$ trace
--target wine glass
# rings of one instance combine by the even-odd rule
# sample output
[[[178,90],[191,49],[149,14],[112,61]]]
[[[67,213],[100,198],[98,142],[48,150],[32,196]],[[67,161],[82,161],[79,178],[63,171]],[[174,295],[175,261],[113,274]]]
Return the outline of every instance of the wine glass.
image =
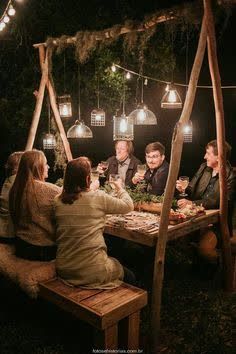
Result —
[[[91,181],[92,183],[98,181],[99,177],[99,171],[98,173],[97,168],[92,168],[91,171],[91,175],[90,173],[91,177]]]
[[[183,192],[179,194],[179,196],[184,197],[188,196],[189,195],[185,193],[185,191],[189,183],[189,177],[187,176],[180,176],[179,179],[179,183],[181,186],[183,191],[181,191]]]
[[[144,176],[146,172],[147,168],[146,164],[140,164],[138,165],[137,166],[137,172],[141,177],[145,177]]]
[[[110,174],[109,179],[110,184],[113,189],[115,189],[115,187],[112,182],[115,182],[121,178],[119,174]]]
[[[101,161],[99,165],[100,165],[100,166],[103,171],[102,175],[101,176],[101,177],[105,177],[105,176],[104,172],[108,169],[109,163],[106,161]]]

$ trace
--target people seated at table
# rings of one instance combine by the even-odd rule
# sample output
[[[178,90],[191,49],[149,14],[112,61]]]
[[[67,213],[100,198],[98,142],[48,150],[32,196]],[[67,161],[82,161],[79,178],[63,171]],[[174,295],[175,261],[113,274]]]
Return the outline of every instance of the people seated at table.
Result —
[[[120,285],[122,280],[129,282],[134,283],[135,278],[132,272],[125,268],[114,258],[109,257],[103,235],[106,214],[124,214],[133,210],[133,204],[132,200],[128,194],[122,187],[122,183],[121,178],[113,182],[113,187],[116,189],[117,197],[112,196],[101,190],[90,190],[91,172],[91,164],[87,157],[80,157],[68,162],[65,173],[63,189],[62,193],[55,198],[54,205],[56,224],[56,238],[57,246],[56,267],[58,275],[67,282],[77,286],[104,289],[116,287]]]
[[[188,197],[184,198],[178,200],[178,206],[182,208],[193,204],[202,205],[207,209],[218,209],[220,202],[219,173],[218,148],[216,140],[211,140],[206,146],[206,152],[204,158],[206,162],[202,164],[190,182],[186,190]],[[226,160],[227,158],[226,168],[226,172],[228,196],[228,222],[230,234],[232,234],[232,221],[233,209],[235,198],[235,189],[236,181],[234,172],[228,160],[230,155],[231,147],[227,142],[225,142]],[[202,230],[199,245],[199,250],[201,254],[210,260],[214,261],[217,257],[217,252],[216,248],[217,242],[218,227],[214,227],[206,230]],[[179,192],[183,191],[179,180],[177,180],[176,187]]]
[[[14,232],[9,210],[8,201],[9,203],[9,192],[15,179],[16,174],[20,160],[21,156],[22,156],[23,152],[19,151],[11,154],[8,158],[5,166],[6,174],[6,178],[3,184],[1,192],[0,201],[0,243],[11,244],[14,242]]]
[[[56,252],[55,239],[55,222],[53,216],[53,201],[56,195],[60,193],[61,188],[44,181],[48,176],[48,167],[47,160],[43,152],[38,150],[33,150],[24,152],[21,158],[15,180],[9,194],[9,208],[13,223],[16,239],[15,243],[16,251],[16,256],[29,260],[48,261],[55,259]]]
[[[142,181],[146,182],[145,183],[145,191],[152,194],[159,196],[163,194],[165,189],[167,179],[169,170],[169,163],[165,159],[165,147],[159,142],[154,142],[147,145],[145,149],[146,159],[146,163],[148,167],[144,177],[137,172],[132,179],[133,184],[136,185]]]
[[[107,170],[105,173],[108,179],[111,174],[119,174],[125,186],[132,186],[132,178],[137,170],[137,166],[142,163],[133,155],[134,149],[132,141],[120,140],[115,141],[115,149],[116,155],[109,157],[107,161],[109,165]]]

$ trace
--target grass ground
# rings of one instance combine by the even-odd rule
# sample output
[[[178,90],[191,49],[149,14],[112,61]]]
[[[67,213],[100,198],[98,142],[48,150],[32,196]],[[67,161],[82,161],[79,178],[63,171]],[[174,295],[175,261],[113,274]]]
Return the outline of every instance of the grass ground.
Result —
[[[234,347],[233,339],[236,334],[236,294],[231,295],[223,293],[220,288],[221,273],[218,269],[213,278],[204,266],[194,274],[191,262],[191,251],[185,243],[175,242],[168,248],[163,296],[162,317],[162,349],[164,353],[186,353],[231,354],[236,353],[236,347]],[[80,323],[71,316],[66,314],[43,302],[31,301],[22,293],[1,280],[0,307],[0,354],[21,353],[28,354],[63,354],[70,353],[87,354],[92,353],[91,342],[92,334],[90,328]],[[142,314],[141,333],[141,342],[140,346],[145,354],[150,353],[148,340],[150,308],[148,306]],[[144,281],[148,286],[151,282],[151,275],[148,268],[144,272],[146,276]]]

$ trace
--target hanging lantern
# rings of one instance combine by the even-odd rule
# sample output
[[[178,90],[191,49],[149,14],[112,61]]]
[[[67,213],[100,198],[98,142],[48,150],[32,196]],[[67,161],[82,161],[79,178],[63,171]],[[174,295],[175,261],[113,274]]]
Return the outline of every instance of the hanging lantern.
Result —
[[[123,113],[120,117],[116,116],[113,117],[113,140],[132,140],[134,139],[133,124],[133,119],[129,117],[128,117]]]
[[[94,109],[91,113],[91,126],[105,126],[105,112],[104,110],[100,108],[98,108]]]
[[[97,77],[97,108],[92,111],[91,114],[91,126],[105,126],[105,112],[104,110],[100,108],[99,103],[100,105],[99,96],[100,98],[99,85],[99,77]]]
[[[56,145],[56,140],[54,135],[50,133],[46,133],[45,135],[44,133],[43,140],[43,149],[46,150],[50,150],[55,149]]]
[[[157,124],[157,119],[155,115],[152,111],[148,109],[147,105],[143,103],[139,103],[137,106],[137,109],[136,109],[129,114],[129,119],[130,117],[133,121],[134,125],[153,125]]]
[[[192,141],[192,136],[193,130],[192,121],[188,121],[188,123],[184,124],[183,127],[183,139],[184,137],[183,141],[186,143],[191,143]]]
[[[172,85],[168,88],[166,88],[166,92],[163,97],[161,103],[161,108],[171,109],[175,109],[182,108],[182,101],[177,91],[173,85]]]
[[[72,115],[71,97],[70,95],[64,95],[62,96],[58,96],[58,100],[59,110],[60,116],[64,118],[69,117],[73,116]]]
[[[67,138],[93,138],[93,134],[90,128],[84,124],[84,122],[80,120],[76,120],[74,125],[67,131]]]

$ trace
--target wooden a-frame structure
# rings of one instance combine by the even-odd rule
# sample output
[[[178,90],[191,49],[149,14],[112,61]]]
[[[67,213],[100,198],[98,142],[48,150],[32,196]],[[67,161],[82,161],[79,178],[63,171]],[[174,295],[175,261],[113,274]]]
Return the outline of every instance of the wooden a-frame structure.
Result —
[[[188,89],[182,113],[173,133],[169,175],[166,186],[160,224],[158,241],[156,247],[153,282],[152,307],[152,349],[153,353],[157,353],[158,341],[158,335],[160,327],[160,317],[165,256],[169,218],[169,214],[174,193],[176,180],[178,175],[183,145],[183,133],[181,127],[189,121],[192,110],[196,92],[198,80],[206,48],[207,47],[209,66],[213,89],[216,123],[219,164],[220,168],[219,172],[220,192],[220,225],[222,240],[222,249],[224,277],[224,288],[228,291],[232,290],[233,283],[232,262],[231,258],[230,239],[227,223],[227,192],[226,173],[225,140],[225,131],[223,101],[220,76],[217,58],[216,41],[215,35],[214,20],[211,7],[211,0],[203,0],[204,10],[198,46],[189,81]],[[53,111],[56,123],[61,136],[67,159],[71,161],[72,157],[70,148],[59,113],[56,102],[56,96],[48,74],[48,49],[46,43],[33,45],[39,50],[39,54],[42,76],[36,101],[36,105],[27,141],[26,150],[32,149],[40,116],[45,90],[47,88],[49,95],[51,107]],[[131,28],[121,25],[119,35],[134,31],[143,31],[162,22],[171,20],[176,18],[177,9],[176,12],[170,11],[165,15],[153,15],[148,21]],[[102,35],[109,39],[112,35],[112,28],[99,32],[96,39],[101,41]],[[68,43],[74,43],[75,37],[68,37]],[[181,9],[178,14],[181,15]]]

